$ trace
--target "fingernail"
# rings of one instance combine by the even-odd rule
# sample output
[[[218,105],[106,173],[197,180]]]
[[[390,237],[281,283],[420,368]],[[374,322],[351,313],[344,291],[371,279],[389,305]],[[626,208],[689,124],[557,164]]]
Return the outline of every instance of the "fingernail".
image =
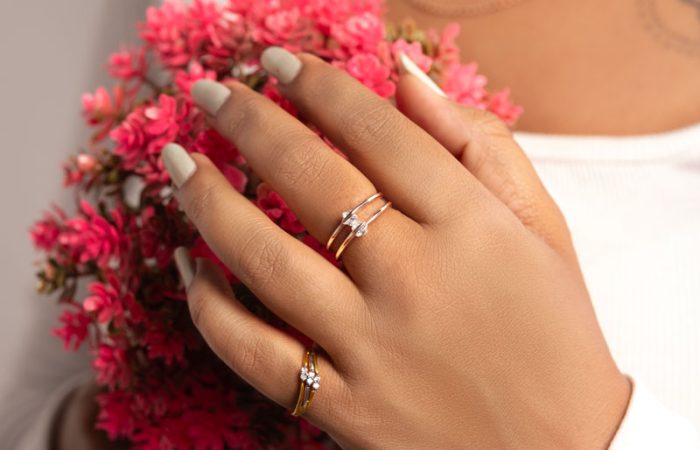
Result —
[[[231,93],[230,89],[224,85],[215,81],[206,79],[207,80],[200,80],[194,83],[191,89],[191,95],[196,104],[202,109],[210,115],[215,116],[221,107],[229,97]]]
[[[404,70],[414,76],[418,78],[421,82],[432,90],[439,95],[446,98],[447,96],[445,92],[424,72],[404,53],[400,51],[399,56],[400,68]]]
[[[195,270],[193,262],[189,254],[189,251],[184,247],[178,247],[174,252],[174,258],[176,265],[181,278],[186,288],[190,285],[194,276]]]
[[[170,143],[165,145],[162,151],[162,156],[165,167],[173,182],[179,189],[195,172],[197,167],[194,161],[183,147],[174,143]]]
[[[283,84],[289,83],[295,79],[302,67],[302,62],[292,53],[280,47],[273,46],[264,50],[261,56],[261,64],[267,71],[273,75]]]

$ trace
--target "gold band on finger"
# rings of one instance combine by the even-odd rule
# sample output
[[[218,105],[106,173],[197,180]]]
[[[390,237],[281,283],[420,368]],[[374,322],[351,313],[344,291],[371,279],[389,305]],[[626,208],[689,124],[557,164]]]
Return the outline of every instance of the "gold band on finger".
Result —
[[[369,224],[375,220],[387,209],[392,205],[392,201],[388,201],[366,221],[357,226],[352,232],[347,235],[347,236],[338,248],[335,254],[335,258],[339,259],[345,249],[349,244],[355,237],[361,237],[367,234]]]
[[[299,395],[294,409],[291,414],[294,416],[300,416],[306,412],[311,405],[316,391],[320,388],[320,375],[318,369],[318,363],[316,353],[309,349],[304,355],[299,377],[300,381]]]
[[[385,200],[384,205],[371,216],[368,220],[364,221],[359,218],[358,214],[361,209],[376,199],[380,199],[385,196],[381,193],[375,193],[350,210],[343,211],[341,220],[329,238],[326,244],[326,250],[330,250],[333,243],[345,226],[349,227],[350,231],[338,248],[335,252],[335,259],[339,260],[344,250],[354,238],[367,235],[369,224],[375,220],[387,209],[391,206],[391,202]]]
[[[356,215],[362,208],[370,203],[374,200],[383,197],[383,193],[375,193],[350,210],[343,211],[341,214],[342,218],[340,222],[335,229],[329,238],[326,244],[326,250],[330,250],[331,246],[340,233],[344,226],[350,226],[353,231],[361,223]]]

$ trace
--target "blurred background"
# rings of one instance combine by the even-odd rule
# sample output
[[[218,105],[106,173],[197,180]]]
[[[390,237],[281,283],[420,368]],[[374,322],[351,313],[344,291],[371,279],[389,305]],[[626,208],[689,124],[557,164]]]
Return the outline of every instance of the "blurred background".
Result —
[[[3,63],[0,72],[0,134],[3,144],[3,173],[0,177],[0,198],[2,225],[0,236],[0,285],[3,289],[0,299],[0,366],[0,400],[4,405],[13,401],[41,401],[45,393],[36,391],[20,400],[10,389],[10,381],[19,377],[52,377],[50,373],[33,372],[30,366],[40,358],[69,358],[61,349],[61,342],[49,333],[56,322],[55,299],[36,295],[33,265],[36,255],[28,235],[28,229],[51,201],[68,206],[68,193],[62,190],[62,161],[85,141],[88,132],[80,118],[81,94],[107,81],[105,65],[109,54],[134,36],[134,23],[142,19],[149,2],[142,0],[31,0],[19,2],[0,1],[0,53]],[[35,341],[43,341],[45,345],[26,345]]]

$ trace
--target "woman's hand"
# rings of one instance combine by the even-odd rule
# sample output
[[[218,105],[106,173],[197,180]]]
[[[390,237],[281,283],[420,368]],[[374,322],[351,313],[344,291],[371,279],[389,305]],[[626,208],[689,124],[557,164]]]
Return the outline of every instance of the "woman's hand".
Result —
[[[225,177],[204,157],[171,144],[164,151],[164,161],[176,186],[179,201],[215,253],[271,310],[318,343],[325,351],[320,358],[321,386],[305,416],[347,448],[603,448],[610,442],[625,410],[631,388],[613,361],[597,323],[563,217],[506,128],[488,114],[463,108],[432,93],[410,74],[401,77],[398,103],[404,114],[341,71],[310,55],[295,56],[275,47],[264,52],[263,65],[280,80],[282,93],[348,156],[349,161],[330,149],[316,134],[266,98],[236,82],[226,86],[207,81],[196,84],[192,94],[215,128],[237,146],[255,172],[279,192],[313,236],[324,244],[345,211],[379,190],[394,204],[361,237],[352,241],[343,255],[347,275],[310,248],[273,224],[262,212],[231,187]],[[215,352],[237,373],[273,400],[291,409],[297,399],[299,370],[305,349],[299,342],[256,318],[236,300],[222,272],[211,261],[197,260],[196,272],[183,251],[178,251],[177,261],[186,284],[193,320]]]

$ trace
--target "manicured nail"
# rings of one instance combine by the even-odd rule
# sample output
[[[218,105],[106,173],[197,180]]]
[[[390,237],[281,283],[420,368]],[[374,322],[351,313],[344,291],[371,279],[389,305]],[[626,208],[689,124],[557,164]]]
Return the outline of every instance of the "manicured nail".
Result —
[[[447,97],[446,93],[424,72],[404,53],[400,51],[399,56],[400,68],[404,70],[412,75],[416,77],[424,84],[432,90],[439,95],[443,97]]]
[[[178,247],[174,252],[174,258],[178,271],[183,282],[185,287],[189,287],[190,283],[191,283],[194,276],[194,272],[195,268],[192,260],[189,254],[189,251],[184,247]]]
[[[221,107],[229,97],[231,93],[229,88],[222,84],[212,80],[204,79],[206,80],[200,80],[194,83],[191,89],[191,95],[196,104],[202,109],[210,115],[215,116]]]
[[[264,50],[261,56],[261,64],[267,71],[273,75],[283,84],[289,83],[295,79],[302,67],[302,62],[295,55],[280,47],[273,46]]]
[[[165,167],[169,174],[174,184],[179,188],[193,175],[197,167],[194,161],[183,147],[174,143],[170,143],[165,145],[162,151],[162,156]]]

